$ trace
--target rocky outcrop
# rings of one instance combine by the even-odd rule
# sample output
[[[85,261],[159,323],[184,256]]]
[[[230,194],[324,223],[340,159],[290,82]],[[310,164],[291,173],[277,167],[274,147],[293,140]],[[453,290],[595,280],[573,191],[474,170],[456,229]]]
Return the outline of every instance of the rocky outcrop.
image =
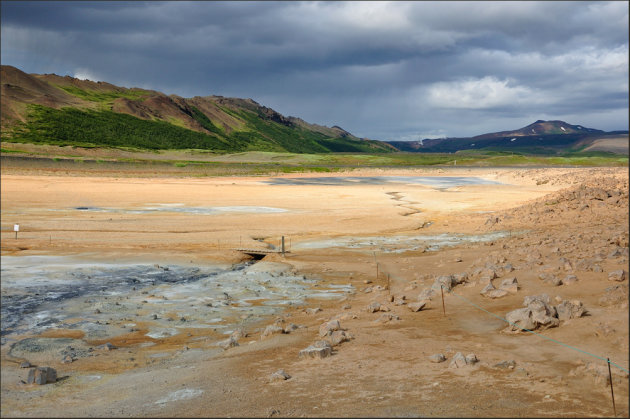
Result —
[[[506,296],[510,294],[515,294],[518,290],[519,286],[516,278],[512,277],[503,280],[498,288],[494,287],[492,280],[490,280],[486,286],[481,290],[480,294],[486,297],[494,299],[499,298]]]
[[[449,366],[449,368],[460,368],[475,364],[478,360],[475,354],[469,354],[465,356],[460,352],[457,352],[453,357]]]
[[[558,326],[559,322],[556,309],[549,304],[550,300],[546,293],[539,296],[530,296],[526,297],[523,304],[526,308],[521,308],[507,313],[506,320],[511,324],[504,330],[519,332],[523,329],[529,330],[544,329]]]
[[[318,341],[313,344],[302,350],[298,354],[299,358],[309,358],[322,359],[332,355],[332,347],[329,342],[325,341]]]
[[[567,320],[581,317],[586,314],[586,310],[583,305],[581,301],[577,300],[570,301],[566,300],[558,304],[556,308],[559,321],[560,320]]]
[[[599,305],[605,307],[612,306],[623,305],[627,306],[629,297],[628,286],[627,284],[619,284],[606,288],[604,294],[599,299]]]
[[[322,324],[319,328],[319,335],[320,337],[324,337],[332,334],[332,332],[341,330],[341,326],[339,321],[337,320],[332,320],[330,321]]]
[[[613,281],[621,282],[625,280],[626,278],[626,274],[625,270],[618,270],[610,272],[609,272],[608,276],[608,280]]]
[[[27,384],[34,384],[43,385],[49,383],[55,383],[57,380],[57,373],[55,369],[50,367],[36,367],[36,368],[30,368],[27,380]]]
[[[269,380],[273,382],[276,381],[283,381],[287,380],[291,378],[292,377],[283,370],[284,369],[280,369],[270,375]]]

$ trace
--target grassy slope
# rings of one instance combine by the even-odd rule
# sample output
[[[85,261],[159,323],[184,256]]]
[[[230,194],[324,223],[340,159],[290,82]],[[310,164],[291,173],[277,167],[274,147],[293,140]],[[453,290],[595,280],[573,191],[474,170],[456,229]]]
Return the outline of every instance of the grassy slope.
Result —
[[[628,166],[628,156],[623,156],[607,154],[587,156],[578,155],[556,156],[529,156],[516,154],[492,153],[437,154],[409,153],[356,154],[352,153],[298,154],[294,153],[249,151],[245,152],[222,154],[200,150],[163,150],[152,152],[102,148],[96,149],[85,149],[78,147],[58,147],[52,146],[10,143],[2,143],[3,161],[10,156],[51,158],[70,163],[78,163],[90,161],[116,163],[118,168],[130,167],[134,170],[144,167],[161,167],[169,173],[177,167],[181,176],[207,176],[272,174],[298,172],[334,172],[362,167],[418,168],[430,166],[483,167],[516,166]]]
[[[18,124],[11,132],[2,132],[2,139],[6,141],[93,147],[104,146],[143,149],[195,149],[231,152],[252,150],[263,151],[306,153],[387,151],[386,147],[377,142],[356,140],[345,138],[331,138],[321,133],[308,130],[298,126],[289,126],[267,119],[264,114],[244,109],[236,110],[221,106],[223,111],[244,122],[244,127],[227,134],[223,128],[214,124],[201,110],[193,105],[191,117],[209,132],[199,132],[187,129],[177,119],[172,117],[166,121],[154,120],[150,121],[111,111],[113,101],[118,98],[141,99],[152,93],[147,91],[130,89],[115,91],[95,91],[81,89],[75,86],[58,86],[57,88],[82,99],[97,104],[97,111],[64,108],[57,110],[39,105],[28,105],[28,121],[24,124]]]

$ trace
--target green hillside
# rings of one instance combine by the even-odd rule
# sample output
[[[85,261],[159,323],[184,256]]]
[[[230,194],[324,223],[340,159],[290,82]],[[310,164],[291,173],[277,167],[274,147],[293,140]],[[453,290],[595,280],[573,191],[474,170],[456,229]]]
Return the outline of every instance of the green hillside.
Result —
[[[52,75],[31,75],[9,66],[2,66],[2,141],[90,147],[112,147],[155,150],[200,149],[223,153],[249,151],[260,151],[304,153],[355,152],[385,152],[396,151],[393,147],[383,142],[357,138],[337,127],[331,128],[309,124],[296,118],[288,118],[249,99],[226,98],[218,96],[197,97],[190,99],[137,88],[130,89],[109,84]]]

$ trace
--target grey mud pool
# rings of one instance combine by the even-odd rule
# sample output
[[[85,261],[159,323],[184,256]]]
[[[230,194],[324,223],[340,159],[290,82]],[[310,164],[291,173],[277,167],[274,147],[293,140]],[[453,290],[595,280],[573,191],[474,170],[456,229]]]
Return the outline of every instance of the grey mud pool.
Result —
[[[345,176],[337,177],[334,176],[330,177],[277,178],[273,178],[264,182],[273,185],[320,185],[337,186],[374,185],[396,184],[421,185],[443,190],[458,186],[477,185],[502,185],[503,183],[478,177],[470,176],[363,176]]]
[[[238,327],[246,327],[281,312],[285,307],[305,304],[307,299],[339,299],[355,291],[350,284],[335,284],[320,286],[318,279],[306,277],[291,271],[289,265],[262,261],[257,263],[247,262],[234,265],[196,266],[104,263],[64,256],[2,256],[2,312],[2,345],[15,341],[15,336],[40,333],[48,329],[57,328],[80,330],[87,340],[102,340],[133,331],[138,321],[151,326],[145,336],[155,339],[166,338],[180,334],[183,329],[211,329],[217,335],[231,334]]]

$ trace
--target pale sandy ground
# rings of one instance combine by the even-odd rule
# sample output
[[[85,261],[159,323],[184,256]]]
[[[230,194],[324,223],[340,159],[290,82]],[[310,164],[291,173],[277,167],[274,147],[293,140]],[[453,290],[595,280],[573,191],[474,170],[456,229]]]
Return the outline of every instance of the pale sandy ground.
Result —
[[[120,349],[63,365],[57,355],[44,362],[69,378],[46,386],[23,385],[27,372],[7,357],[8,345],[2,347],[2,416],[258,416],[412,416],[505,417],[612,416],[610,389],[601,377],[579,368],[589,362],[604,367],[605,362],[529,333],[515,335],[500,333],[506,324],[453,295],[445,295],[446,316],[439,300],[430,301],[428,309],[416,312],[388,301],[390,294],[414,301],[424,286],[430,285],[436,275],[468,272],[472,280],[453,291],[498,316],[520,307],[525,296],[543,293],[568,299],[581,299],[591,316],[570,320],[541,334],[592,354],[610,358],[628,370],[628,303],[603,308],[597,301],[612,284],[607,272],[628,268],[627,168],[571,169],[433,169],[352,171],[351,176],[476,176],[505,184],[464,186],[441,190],[418,185],[301,186],[264,184],[265,177],[182,179],[147,179],[16,175],[2,171],[2,255],[87,255],[104,260],[183,263],[238,262],[244,257],[233,248],[262,248],[261,239],[277,246],[283,234],[292,246],[310,240],[349,236],[385,236],[411,234],[514,232],[514,236],[484,244],[466,245],[437,252],[378,253],[337,249],[294,249],[284,257],[272,254],[264,259],[285,263],[301,273],[319,275],[325,282],[353,283],[358,293],[341,302],[311,302],[324,310],[311,315],[297,309],[286,311],[286,321],[309,327],[263,340],[255,329],[238,346],[216,355],[213,347],[178,336],[156,342],[170,357],[148,362],[139,338],[132,334],[115,339]],[[539,266],[528,262],[529,252],[540,252],[545,267],[557,260],[554,245],[566,259],[578,260],[585,245],[618,239],[616,245],[626,249],[625,256],[604,258],[601,272],[575,270],[579,283],[555,288],[538,280]],[[517,209],[553,192],[599,179],[626,192],[621,205],[591,204],[588,210],[567,207],[563,213],[545,212],[545,204]],[[75,206],[137,209],[157,204],[184,204],[191,207],[254,206],[281,208],[287,212],[266,214],[238,213],[206,216],[168,213],[139,214],[75,211]],[[484,298],[472,273],[476,267],[496,262],[513,264],[521,288],[517,294],[494,300]],[[336,316],[354,339],[336,346],[332,357],[319,360],[298,360],[298,352],[318,339],[318,325]],[[628,375],[615,367],[614,380],[617,415],[628,417]],[[381,313],[368,313],[365,309],[374,300],[386,305],[401,319],[375,324]],[[475,353],[480,363],[460,369],[448,368],[454,353]],[[270,383],[269,375],[282,367],[292,378]],[[514,360],[517,368],[504,370],[492,367],[504,360]],[[49,331],[48,336],[82,337],[64,329]],[[390,289],[363,292],[367,282],[387,288],[389,273]],[[448,361],[432,364],[427,356],[443,352]],[[22,227],[17,240],[11,228],[16,222]],[[502,218],[498,225],[486,222],[492,215]],[[375,256],[381,273],[376,279]]]

